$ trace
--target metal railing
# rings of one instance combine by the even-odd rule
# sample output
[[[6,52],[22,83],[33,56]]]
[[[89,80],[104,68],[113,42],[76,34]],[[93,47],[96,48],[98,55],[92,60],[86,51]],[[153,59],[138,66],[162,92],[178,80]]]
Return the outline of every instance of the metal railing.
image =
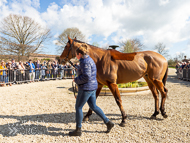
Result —
[[[74,78],[75,74],[76,74],[75,69],[71,68],[66,68],[64,69],[33,69],[35,70],[27,69],[29,70],[25,69],[7,70],[0,70],[0,85],[5,84],[14,84],[25,83],[37,81],[54,80],[59,79],[63,79]]]
[[[190,81],[190,69],[177,69],[177,75],[178,79]]]

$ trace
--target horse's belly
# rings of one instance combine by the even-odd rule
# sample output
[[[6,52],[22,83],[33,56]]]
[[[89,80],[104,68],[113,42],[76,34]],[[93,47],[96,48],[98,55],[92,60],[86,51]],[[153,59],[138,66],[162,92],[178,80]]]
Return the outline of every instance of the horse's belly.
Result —
[[[122,73],[118,76],[117,81],[117,83],[125,83],[134,81],[140,79],[143,75],[144,74],[140,74],[135,72],[128,72],[126,73]]]
[[[146,70],[146,65],[141,64],[139,67],[139,64],[136,64],[131,62],[131,64],[125,67],[122,67],[118,68],[117,79],[117,83],[125,83],[137,80],[139,79],[145,74]]]
[[[111,70],[103,71],[104,70],[99,68],[97,72],[97,79],[99,83],[103,84],[107,84],[107,82],[116,83],[125,83],[137,80],[139,79],[145,74],[147,67],[143,59],[141,57],[137,59],[139,60],[127,61],[121,61],[113,62],[114,64],[106,69],[110,69]]]

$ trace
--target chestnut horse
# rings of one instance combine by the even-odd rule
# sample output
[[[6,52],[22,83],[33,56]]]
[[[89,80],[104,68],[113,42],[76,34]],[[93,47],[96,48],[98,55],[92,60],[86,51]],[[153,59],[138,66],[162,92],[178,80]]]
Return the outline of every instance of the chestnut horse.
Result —
[[[127,115],[125,113],[122,103],[121,97],[118,88],[117,84],[131,82],[140,79],[142,76],[146,80],[155,100],[155,111],[151,117],[151,119],[155,119],[159,112],[159,90],[162,98],[161,101],[160,110],[163,117],[167,119],[167,115],[164,107],[167,94],[167,90],[165,86],[166,81],[168,72],[168,65],[166,59],[161,55],[155,52],[151,51],[146,51],[131,53],[122,53],[118,51],[114,50],[107,50],[96,47],[77,40],[72,38],[68,37],[68,42],[65,47],[63,52],[60,57],[60,61],[65,62],[75,57],[75,50],[83,44],[87,47],[89,52],[89,56],[93,59],[97,67],[97,74],[98,88],[96,94],[97,98],[103,86],[103,85],[107,85],[111,91],[114,97],[116,102],[120,109],[122,116],[122,121],[119,126],[125,126],[126,122]],[[88,112],[84,117],[83,121],[87,121],[92,113],[90,108]]]

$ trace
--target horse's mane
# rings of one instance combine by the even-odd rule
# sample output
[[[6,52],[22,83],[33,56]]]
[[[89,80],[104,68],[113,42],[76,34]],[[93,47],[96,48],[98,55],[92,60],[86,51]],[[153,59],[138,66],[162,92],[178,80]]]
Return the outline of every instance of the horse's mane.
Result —
[[[74,41],[80,43],[84,43],[88,45],[89,46],[91,47],[89,48],[94,47],[92,48],[97,48],[102,50],[106,50],[99,47],[89,44],[85,42],[81,42],[83,41],[73,39]]]
[[[132,53],[122,53],[116,50],[112,49],[108,49],[106,50],[93,45],[88,44],[90,47],[97,48],[105,51],[107,55],[109,53],[111,54],[109,54],[113,60],[126,60],[131,61],[135,58],[134,57],[137,53],[136,52]],[[82,42],[78,40],[73,40],[80,43],[84,43],[86,42]]]
[[[113,60],[125,60],[130,61],[134,60],[135,55],[137,54],[136,52],[132,53],[122,53],[116,50],[112,49],[110,49],[106,50],[93,45],[88,44],[86,43],[89,47],[91,48],[93,52],[90,53],[93,54],[93,57],[99,57],[99,55],[102,51],[104,53],[101,60],[102,64],[102,68],[105,73],[106,70],[109,74],[110,71],[110,67],[112,59]],[[84,43],[86,42],[84,42],[77,40],[73,40],[76,42],[80,43]],[[99,54],[98,52],[99,50]]]
[[[80,43],[84,43],[88,45],[93,51],[95,51],[95,50],[104,52],[104,54],[101,60],[103,72],[106,72],[107,71],[109,75],[110,70],[111,58],[110,50],[106,50],[93,45],[91,45],[87,43],[83,42],[79,40],[73,40],[76,42]],[[94,57],[99,57],[98,53],[94,52],[93,52],[92,53]]]

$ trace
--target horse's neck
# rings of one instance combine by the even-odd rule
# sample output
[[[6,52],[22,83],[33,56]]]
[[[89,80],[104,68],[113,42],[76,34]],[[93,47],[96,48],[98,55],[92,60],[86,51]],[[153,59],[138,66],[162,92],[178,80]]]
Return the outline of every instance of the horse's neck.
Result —
[[[95,63],[95,64],[102,59],[102,58],[105,54],[105,51],[107,50],[103,50],[103,49],[91,46],[89,50],[89,56],[92,58]]]

